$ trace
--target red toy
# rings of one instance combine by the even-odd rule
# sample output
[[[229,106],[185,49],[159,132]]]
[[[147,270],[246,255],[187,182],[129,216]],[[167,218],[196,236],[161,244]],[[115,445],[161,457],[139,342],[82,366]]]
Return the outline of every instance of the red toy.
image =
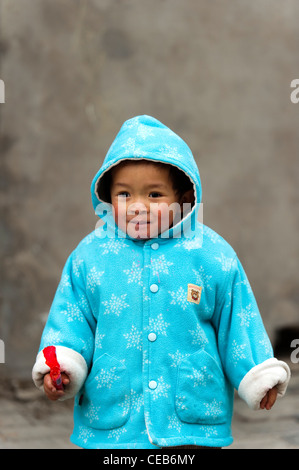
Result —
[[[53,384],[57,390],[64,390],[60,369],[60,366],[57,360],[56,354],[56,350],[55,346],[49,346],[42,350],[46,361],[46,363],[50,368],[50,375]]]

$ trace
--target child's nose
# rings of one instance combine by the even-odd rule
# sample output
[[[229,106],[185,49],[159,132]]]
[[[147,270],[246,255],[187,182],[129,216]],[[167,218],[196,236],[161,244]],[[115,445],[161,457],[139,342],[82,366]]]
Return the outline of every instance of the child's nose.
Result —
[[[139,215],[146,214],[148,211],[148,209],[146,205],[141,201],[137,201],[130,204],[130,205],[127,212],[130,215]]]

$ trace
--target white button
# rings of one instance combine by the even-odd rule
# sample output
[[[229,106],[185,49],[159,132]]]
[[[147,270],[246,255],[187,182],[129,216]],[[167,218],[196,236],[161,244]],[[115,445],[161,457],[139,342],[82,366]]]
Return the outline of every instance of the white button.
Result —
[[[157,336],[156,334],[152,332],[153,333],[149,333],[148,338],[148,340],[152,342],[155,341],[156,341],[157,337]]]
[[[150,287],[150,291],[153,293],[156,293],[157,292],[159,288],[157,284],[152,284]]]
[[[152,244],[151,247],[153,250],[158,250],[159,246],[159,244],[155,242],[155,243]]]
[[[157,382],[153,380],[152,379],[149,383],[149,388],[153,390],[156,389],[157,385]]]

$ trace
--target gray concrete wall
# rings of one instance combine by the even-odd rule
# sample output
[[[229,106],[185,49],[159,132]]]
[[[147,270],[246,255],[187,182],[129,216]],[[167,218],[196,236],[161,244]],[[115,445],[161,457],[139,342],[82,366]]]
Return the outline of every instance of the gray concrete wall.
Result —
[[[154,115],[182,136],[192,149],[198,163],[203,183],[204,222],[225,237],[237,251],[252,284],[267,328],[272,338],[277,327],[299,323],[299,247],[298,243],[299,205],[299,106],[290,101],[290,82],[299,76],[299,4],[297,0],[262,0],[251,2],[247,0],[135,0],[0,0],[1,27],[0,46],[0,77],[5,83],[5,104],[0,104],[1,192],[1,283],[0,338],[5,342],[5,364],[0,364],[0,374],[29,376],[38,346],[41,332],[66,258],[83,236],[93,230],[96,222],[90,199],[90,183],[122,122],[138,113]]]

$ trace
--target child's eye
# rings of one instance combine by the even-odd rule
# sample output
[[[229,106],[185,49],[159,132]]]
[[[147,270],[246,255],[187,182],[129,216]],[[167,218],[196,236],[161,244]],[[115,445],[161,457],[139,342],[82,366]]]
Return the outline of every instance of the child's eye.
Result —
[[[161,193],[156,192],[152,192],[148,195],[152,198],[156,198],[161,197]]]
[[[126,198],[130,196],[130,195],[127,191],[123,191],[117,194],[118,197]]]

